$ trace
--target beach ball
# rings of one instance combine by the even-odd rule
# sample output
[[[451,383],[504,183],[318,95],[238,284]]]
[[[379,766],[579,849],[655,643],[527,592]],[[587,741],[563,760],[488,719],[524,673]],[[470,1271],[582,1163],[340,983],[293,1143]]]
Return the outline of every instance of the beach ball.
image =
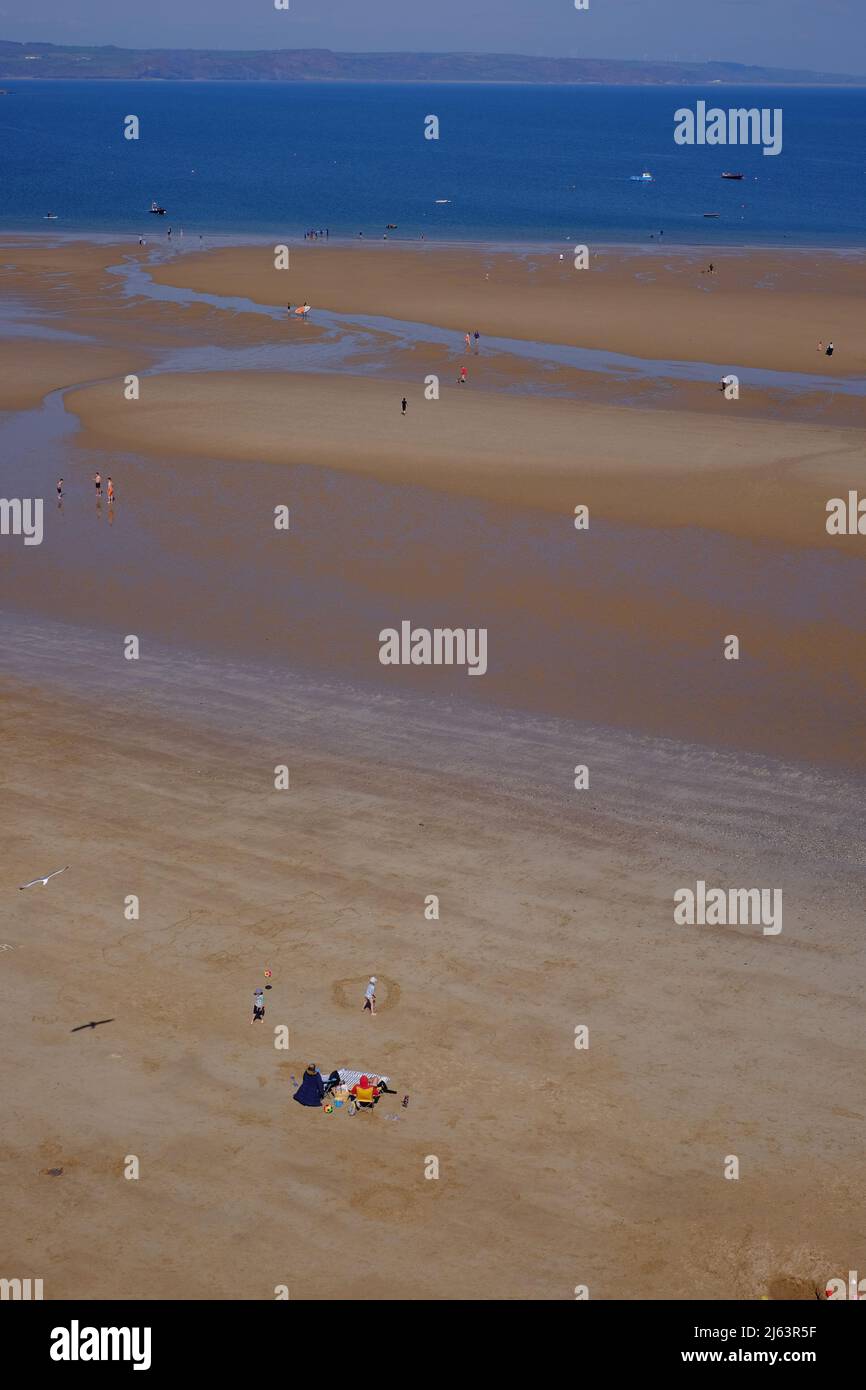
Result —
[[[329,1103],[324,1106],[325,1113],[332,1113],[333,1109],[333,1105]]]
[[[272,971],[268,968],[266,968],[264,972],[265,977],[270,979],[272,975]]]

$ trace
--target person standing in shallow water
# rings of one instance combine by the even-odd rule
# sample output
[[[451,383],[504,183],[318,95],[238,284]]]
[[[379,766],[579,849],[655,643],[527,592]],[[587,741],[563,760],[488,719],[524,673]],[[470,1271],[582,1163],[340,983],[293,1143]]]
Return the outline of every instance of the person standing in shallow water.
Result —
[[[405,416],[407,409],[407,399],[404,395],[401,402],[401,413]]]
[[[98,470],[93,477],[97,501],[101,499],[102,491],[102,481],[101,474]]]

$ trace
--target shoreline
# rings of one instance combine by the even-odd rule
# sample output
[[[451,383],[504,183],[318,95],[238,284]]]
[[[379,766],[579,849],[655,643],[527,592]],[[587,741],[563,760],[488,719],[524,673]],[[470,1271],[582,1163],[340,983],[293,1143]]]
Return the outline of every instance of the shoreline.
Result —
[[[806,782],[826,788],[827,806],[851,803],[852,840],[846,851],[850,870],[860,870],[855,807],[866,794],[866,763],[821,762],[797,757],[795,749],[776,753],[547,712],[492,703],[469,705],[452,692],[418,690],[331,671],[288,667],[267,653],[253,659],[180,640],[149,639],[139,688],[130,691],[129,668],[116,658],[123,635],[26,611],[6,611],[0,618],[4,663],[0,676],[0,699],[8,687],[31,688],[52,699],[72,699],[85,707],[97,701],[121,710],[127,701],[148,716],[199,727],[210,736],[241,746],[260,737],[269,720],[276,726],[282,709],[297,719],[303,745],[326,757],[350,758],[356,733],[348,732],[344,720],[376,744],[377,761],[402,773],[467,775],[492,794],[509,786],[515,795],[544,798],[564,809],[575,801],[571,777],[559,775],[575,747],[594,765],[617,766],[608,811],[648,827],[656,815],[676,818],[684,795],[696,798],[687,824],[696,824],[699,796],[691,771],[692,785],[660,782],[651,801],[640,803],[633,786],[653,782],[653,769],[703,767],[705,776],[719,775],[741,784],[740,796],[767,794],[768,806],[757,814],[764,817],[779,785],[801,792]],[[501,740],[525,751],[505,765],[490,762],[486,749]],[[392,722],[395,729],[417,729],[414,735],[402,734],[387,752]],[[594,814],[602,814],[597,787],[589,798]],[[548,745],[556,757],[539,761],[538,750]],[[761,838],[758,819],[749,834]],[[825,851],[840,845],[830,836]]]
[[[402,249],[459,250],[519,255],[524,254],[559,253],[575,244],[574,238],[527,240],[476,238],[397,237],[334,235],[324,242],[306,243],[302,230],[286,233],[285,227],[274,224],[270,229],[246,232],[196,226],[191,230],[184,229],[190,243],[189,251],[199,251],[196,240],[200,235],[211,238],[204,250],[271,244],[273,237],[288,236],[299,240],[301,246],[319,245],[340,248],[398,246]],[[587,243],[591,252],[628,252],[635,255],[662,255],[669,251],[700,255],[735,256],[777,252],[781,254],[804,255],[823,254],[845,258],[866,258],[866,235],[865,231],[863,243],[854,245],[833,245],[821,242],[759,242],[749,243],[679,242],[674,239],[638,241],[591,240]],[[117,229],[111,232],[101,228],[50,231],[46,228],[8,227],[0,223],[0,250],[8,238],[41,238],[58,243],[83,241],[97,245],[125,244],[128,240],[138,246],[138,237],[146,233],[150,224],[143,222],[143,229]],[[185,239],[178,236],[170,243],[172,251],[184,246]],[[148,248],[167,242],[164,236],[159,243],[148,238]]]

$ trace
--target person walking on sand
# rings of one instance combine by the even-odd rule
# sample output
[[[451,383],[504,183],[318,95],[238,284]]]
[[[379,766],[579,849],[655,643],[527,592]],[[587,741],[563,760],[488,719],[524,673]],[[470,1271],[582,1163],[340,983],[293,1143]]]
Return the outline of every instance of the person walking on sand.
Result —
[[[377,977],[371,977],[365,991],[365,998],[362,1011],[370,1011],[372,1016],[376,1016],[376,991]]]
[[[56,486],[56,490],[58,503],[61,503],[63,499],[63,478],[58,478]]]
[[[253,1015],[250,1022],[261,1021],[264,1019],[265,1007],[265,1002],[264,993],[261,986],[255,990],[253,1001]]]
[[[98,470],[94,475],[93,479],[95,487],[95,491],[97,500],[101,500],[102,490],[102,481],[101,474]]]
[[[834,343],[830,340],[825,351],[827,356],[830,357],[834,354]]]
[[[112,479],[109,475],[107,479],[107,499],[109,504],[113,504],[115,499],[115,492]]]
[[[407,399],[404,395],[401,402],[401,412],[404,417],[407,411]]]
[[[467,376],[467,370],[464,365],[460,370],[460,374],[458,380],[458,384],[465,384]]]

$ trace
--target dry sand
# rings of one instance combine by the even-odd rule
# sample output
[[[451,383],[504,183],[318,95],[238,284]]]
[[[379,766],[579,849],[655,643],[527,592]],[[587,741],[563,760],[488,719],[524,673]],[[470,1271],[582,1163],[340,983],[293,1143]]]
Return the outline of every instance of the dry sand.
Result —
[[[854,1098],[864,1059],[856,805],[863,786],[668,746],[584,734],[592,791],[569,794],[572,736],[547,725],[469,724],[295,690],[174,657],[125,669],[118,644],[65,639],[42,629],[3,636],[33,676],[83,669],[96,700],[4,682],[4,879],[2,1054],[8,1123],[0,1166],[8,1201],[4,1261],[45,1281],[46,1297],[268,1298],[284,1283],[294,1298],[569,1299],[580,1282],[597,1298],[810,1297],[834,1273],[856,1267],[863,1109]],[[783,933],[674,926],[671,895],[700,875],[711,883],[778,884],[786,895]],[[388,1097],[373,1116],[324,1115],[292,1104],[292,1080],[307,1062],[382,1069],[410,1106]],[[265,1026],[248,1026],[250,997],[272,969]],[[380,977],[380,1016],[360,1012],[368,973]],[[22,895],[16,885],[67,862],[68,873]],[[273,765],[290,765],[291,790],[273,791]],[[140,894],[141,920],[124,920],[127,894]],[[425,921],[424,898],[439,894],[440,921]],[[289,1051],[274,1048],[274,1026],[289,1026]],[[741,1179],[726,1182],[722,1165],[736,1154]],[[576,1026],[589,1026],[589,1050],[574,1049]],[[130,1154],[141,1161],[138,1181],[122,1176]],[[438,1181],[423,1177],[431,1155],[441,1164]]]

